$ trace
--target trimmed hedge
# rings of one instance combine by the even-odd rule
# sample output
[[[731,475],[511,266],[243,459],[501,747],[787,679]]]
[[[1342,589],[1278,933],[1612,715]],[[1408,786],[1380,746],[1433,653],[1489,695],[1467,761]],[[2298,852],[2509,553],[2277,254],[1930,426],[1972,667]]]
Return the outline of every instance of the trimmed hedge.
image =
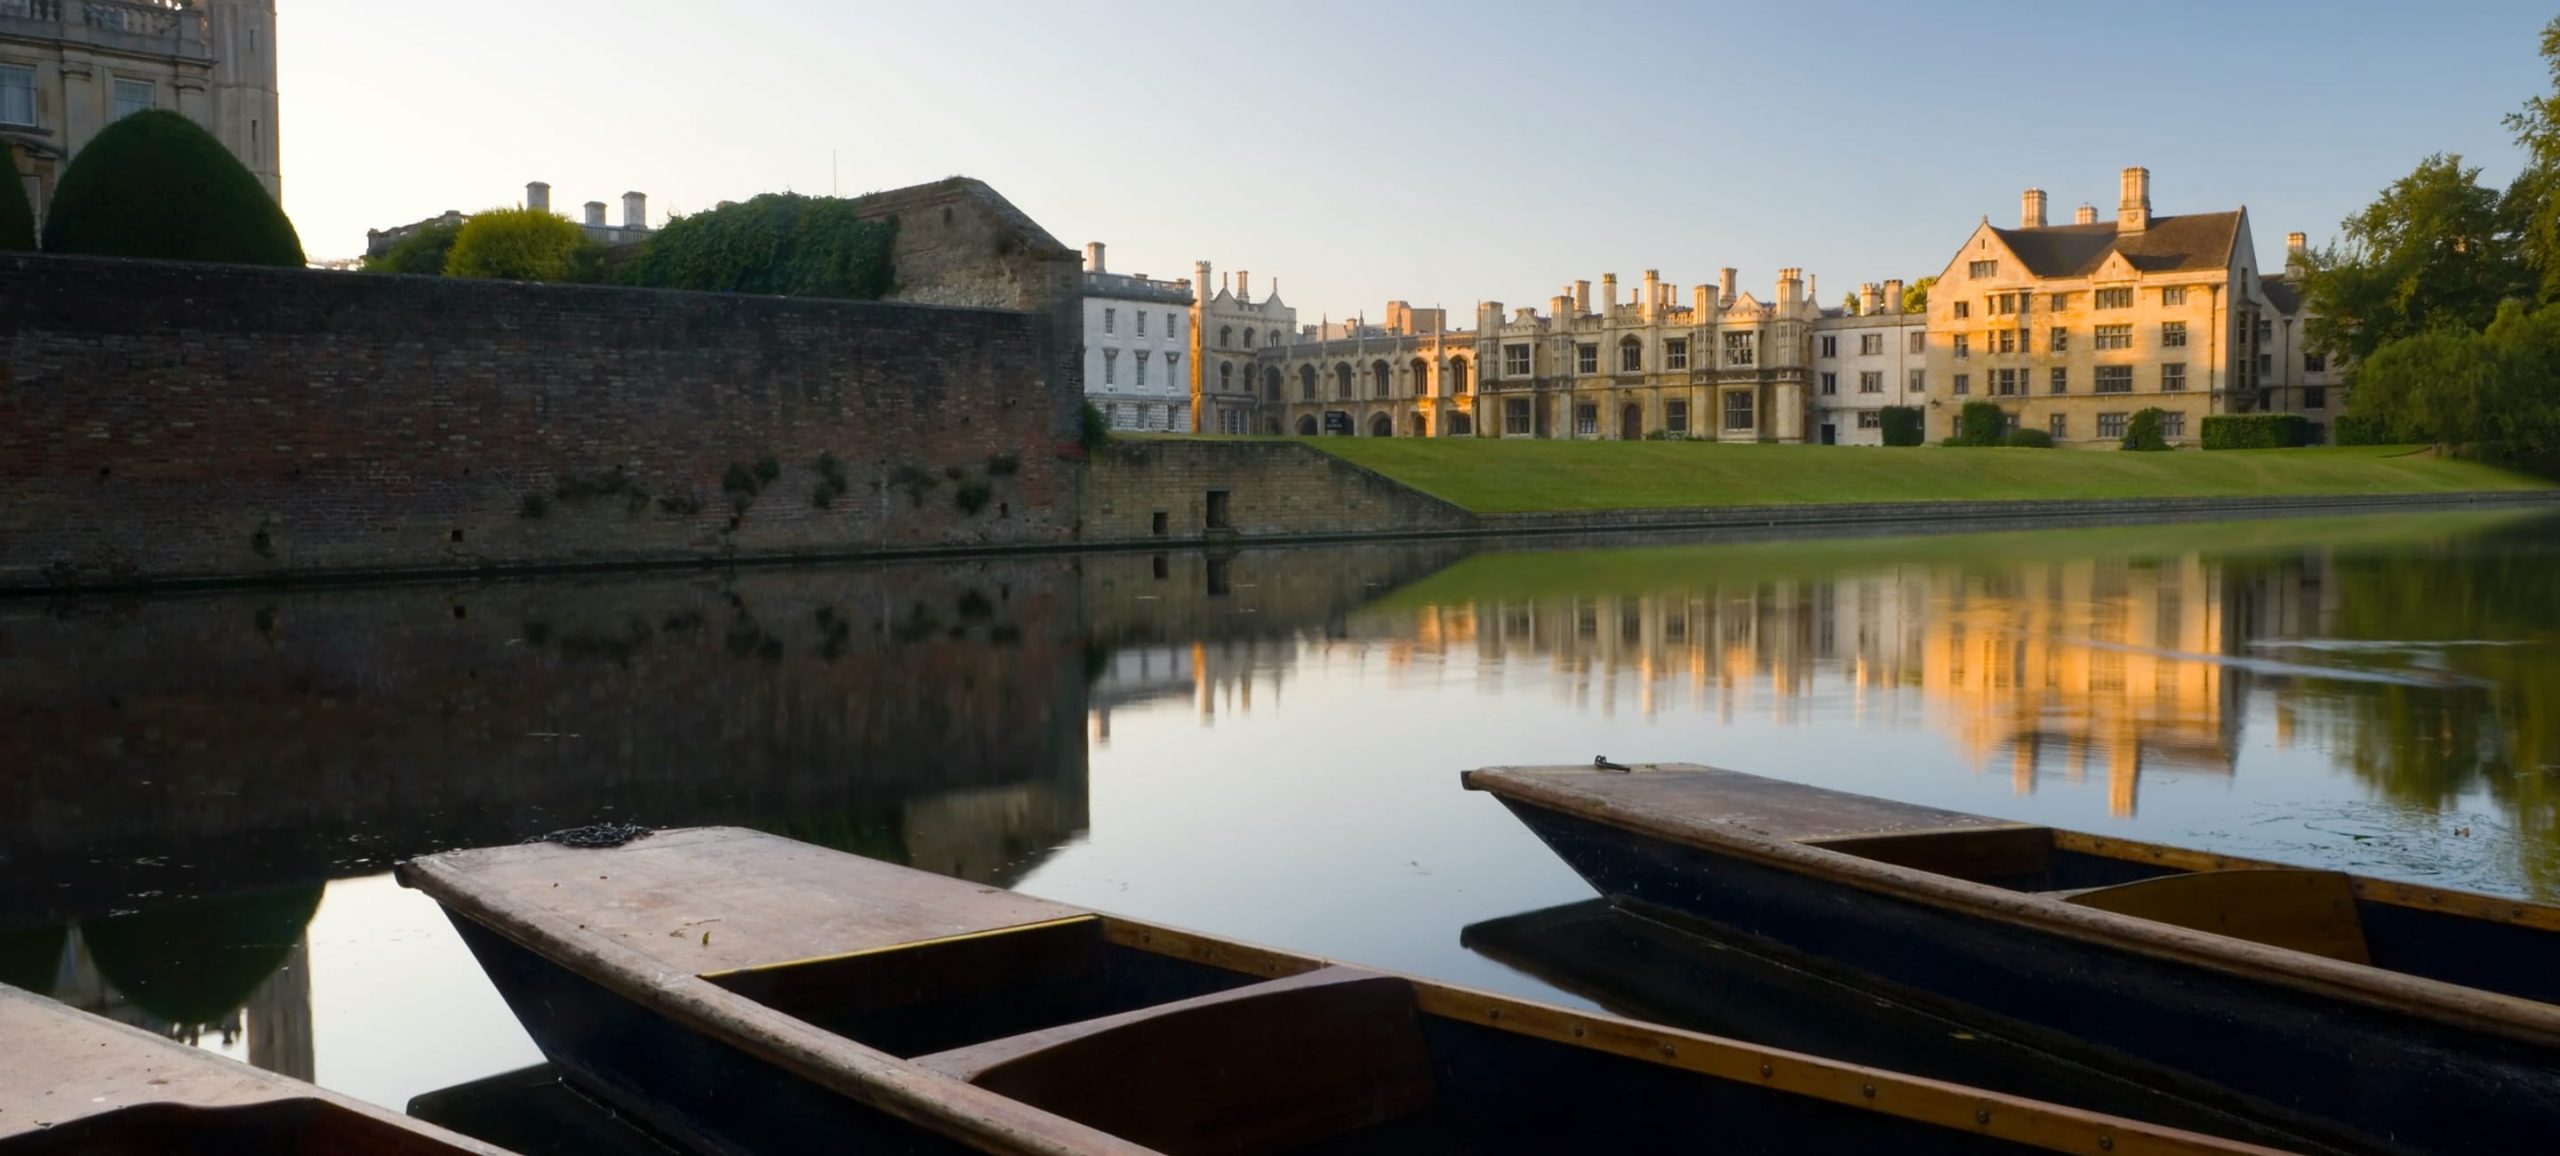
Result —
[[[308,263],[291,222],[255,176],[205,130],[175,111],[151,110],[123,117],[96,135],[61,176],[44,229],[43,248],[54,253],[294,267]]]
[[[1889,447],[1909,447],[1925,444],[1924,412],[1920,407],[1904,406],[1887,406],[1880,411],[1883,444]]]
[[[1986,447],[2004,445],[2008,424],[2007,417],[1997,404],[1987,401],[1973,401],[1965,404],[1959,412],[1955,434],[1949,444]]]
[[[868,221],[859,218],[860,201],[789,194],[764,194],[751,200],[672,220],[646,243],[643,252],[620,270],[620,279],[632,285],[705,291],[866,300],[885,298],[895,287],[892,247],[898,228],[896,220]]]
[[[2368,418],[2351,415],[2344,415],[2334,418],[2330,426],[2330,440],[2332,445],[2344,447],[2349,446],[2382,445],[2394,443],[2387,429],[2379,422]]]
[[[2005,446],[2016,448],[2054,448],[2054,440],[2049,432],[2030,428],[2020,428],[2009,432],[2004,439]]]
[[[2310,444],[2310,422],[2302,416],[2288,414],[2208,415],[2201,422],[2201,447],[2208,451],[2219,450],[2294,448]]]
[[[2162,430],[2164,411],[2155,407],[2139,410],[2131,416],[2126,434],[2120,448],[2130,451],[2165,451],[2171,449]]]
[[[37,244],[33,211],[26,194],[25,183],[17,168],[14,149],[0,141],[0,250],[34,250]]]

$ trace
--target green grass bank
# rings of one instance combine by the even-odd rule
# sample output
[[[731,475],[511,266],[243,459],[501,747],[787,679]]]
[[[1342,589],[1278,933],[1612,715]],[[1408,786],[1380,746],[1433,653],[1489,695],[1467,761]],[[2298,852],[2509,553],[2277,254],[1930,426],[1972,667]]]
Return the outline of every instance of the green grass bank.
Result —
[[[2211,452],[2119,453],[1989,448],[1924,447],[1896,449],[1677,442],[1580,442],[1554,439],[1308,439],[1317,448],[1480,514],[1701,507],[1997,500],[2063,500],[2416,494],[2555,489],[2554,481],[2485,464],[2441,458],[2418,447],[2363,447]]]

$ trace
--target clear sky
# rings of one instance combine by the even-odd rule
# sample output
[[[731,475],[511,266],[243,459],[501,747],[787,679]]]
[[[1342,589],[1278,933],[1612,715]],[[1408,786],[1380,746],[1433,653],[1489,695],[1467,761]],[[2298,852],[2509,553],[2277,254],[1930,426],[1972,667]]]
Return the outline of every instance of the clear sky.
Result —
[[[1026,0],[676,2],[278,0],[286,203],[314,257],[356,256],[369,228],[520,201],[526,180],[551,181],[557,210],[646,190],[655,216],[778,189],[855,194],[966,173],[990,182],[1069,245],[1107,241],[1113,270],[1185,277],[1197,259],[1253,271],[1257,295],[1274,280],[1305,320],[1377,310],[1389,297],[1464,311],[1483,298],[1539,307],[1568,280],[1655,269],[1684,288],[1732,265],[1763,296],[1783,265],[1813,273],[1827,304],[1861,281],[1934,274],[1981,216],[2014,225],[2022,188],[2047,188],[2058,222],[2085,200],[2111,214],[2121,167],[2149,166],[2159,213],[2249,208],[2262,255],[2280,262],[2283,233],[2300,228],[2316,242],[2430,151],[2463,152],[2503,182],[2517,160],[2498,118],[2550,83],[2535,46],[2559,5],[2503,0],[2159,0],[2129,7],[2054,0],[1421,2],[1097,3]]]

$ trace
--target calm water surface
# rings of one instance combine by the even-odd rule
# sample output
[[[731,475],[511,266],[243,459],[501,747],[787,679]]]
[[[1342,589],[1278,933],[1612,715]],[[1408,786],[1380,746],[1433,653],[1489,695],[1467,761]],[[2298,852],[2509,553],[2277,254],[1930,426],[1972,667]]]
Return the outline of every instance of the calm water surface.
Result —
[[[1582,1002],[1460,946],[1465,925],[1588,898],[1589,892],[1493,802],[1458,790],[1456,772],[1480,764],[1590,761],[1702,761],[1945,807],[2550,900],[2560,898],[2560,522],[2545,515],[2452,513],[2011,533],[1555,549],[1445,545],[1028,559],[973,564],[0,604],[0,979],[387,1105],[538,1058],[433,905],[389,882],[391,860],[613,818],[657,825],[745,824],[1083,905],[1545,998]]]

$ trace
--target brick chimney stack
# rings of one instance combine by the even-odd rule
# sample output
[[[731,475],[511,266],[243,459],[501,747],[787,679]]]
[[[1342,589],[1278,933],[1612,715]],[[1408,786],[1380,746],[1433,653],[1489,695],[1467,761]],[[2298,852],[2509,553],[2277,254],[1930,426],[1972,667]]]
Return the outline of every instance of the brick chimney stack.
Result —
[[[1617,276],[1613,273],[1603,275],[1601,287],[1602,309],[1603,315],[1614,315],[1619,307],[1619,296]]]
[[[1106,248],[1103,242],[1088,242],[1086,249],[1086,272],[1094,274],[1102,274],[1107,272],[1106,263]]]
[[[2074,222],[2079,225],[2087,225],[2094,224],[2096,220],[2096,211],[2093,205],[2085,203],[2077,209]]]
[[[1237,301],[1241,304],[1249,304],[1251,300],[1250,294],[1249,271],[1245,270],[1238,270],[1235,275],[1235,294]]]
[[[2021,227],[2032,229],[2047,227],[2047,193],[2039,188],[2029,188],[2022,194]]]
[[[1906,284],[1900,279],[1892,279],[1884,282],[1883,289],[1884,304],[1887,311],[1897,314],[1904,312],[1903,305]]]
[[[1573,283],[1572,298],[1575,316],[1587,315],[1591,312],[1592,292],[1592,283],[1587,280],[1578,280]]]
[[[1882,295],[1880,286],[1875,283],[1864,283],[1860,289],[1860,316],[1873,315],[1882,312],[1881,303]]]
[[[624,221],[623,227],[630,230],[643,231],[648,228],[647,198],[645,194],[637,191],[624,193],[623,200]]]
[[[540,212],[549,212],[551,187],[547,182],[535,181],[526,185],[526,208]]]
[[[1720,278],[1719,287],[1720,299],[1724,306],[1729,307],[1738,299],[1738,271],[1730,266],[1720,270]]]
[[[584,205],[584,219],[587,226],[599,228],[607,227],[607,206],[605,202],[591,201]]]

